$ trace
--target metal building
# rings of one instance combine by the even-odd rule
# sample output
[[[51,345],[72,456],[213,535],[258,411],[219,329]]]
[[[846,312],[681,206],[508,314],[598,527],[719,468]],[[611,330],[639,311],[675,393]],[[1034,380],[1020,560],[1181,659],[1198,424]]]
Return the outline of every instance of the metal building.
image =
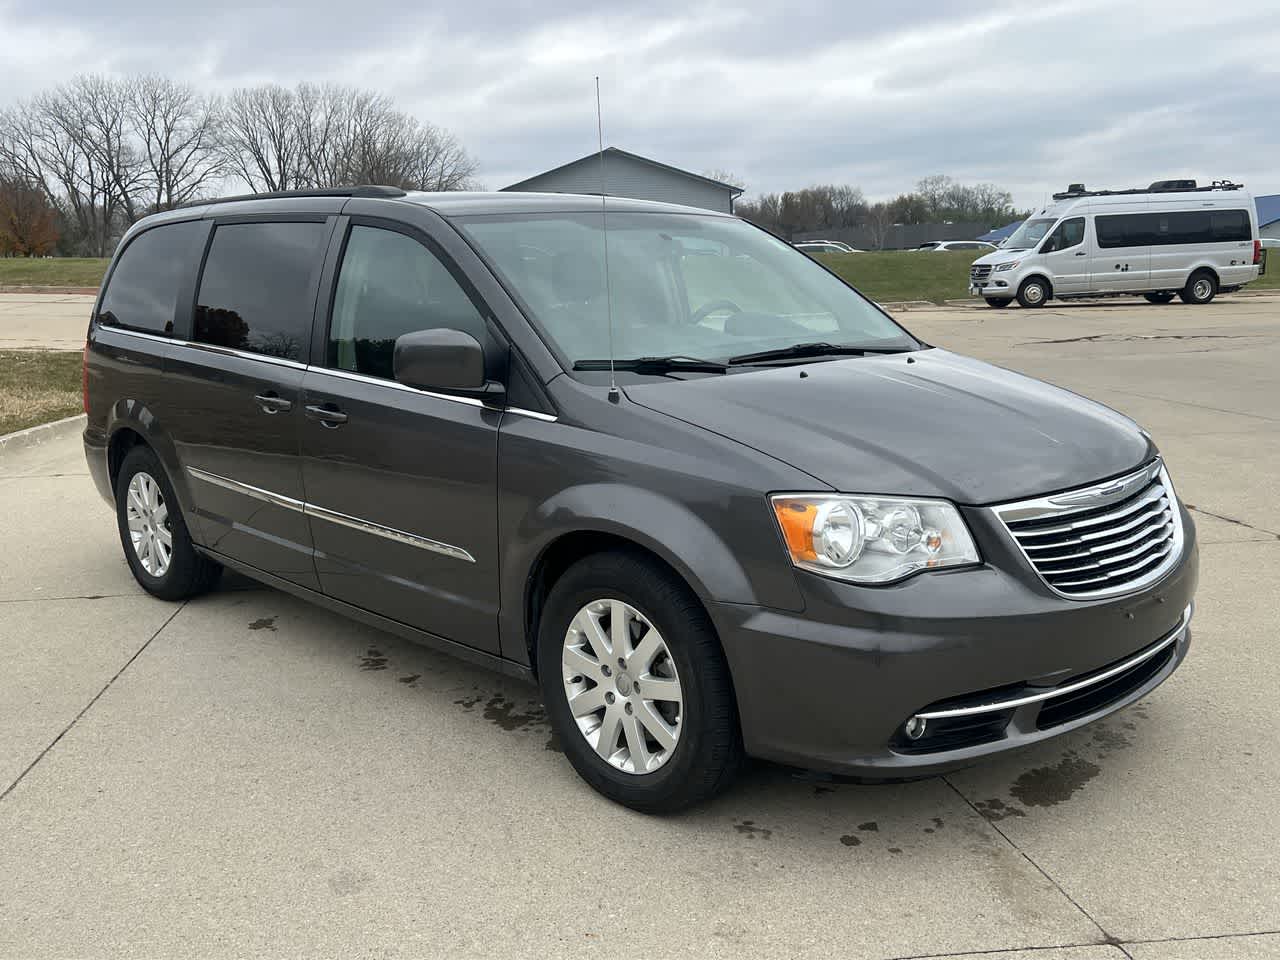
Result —
[[[744,192],[741,188],[693,173],[614,147],[604,150],[604,179],[607,195],[688,205],[732,214],[734,200]],[[601,193],[601,164],[599,152],[586,156],[503,188],[507,191],[595,194]]]

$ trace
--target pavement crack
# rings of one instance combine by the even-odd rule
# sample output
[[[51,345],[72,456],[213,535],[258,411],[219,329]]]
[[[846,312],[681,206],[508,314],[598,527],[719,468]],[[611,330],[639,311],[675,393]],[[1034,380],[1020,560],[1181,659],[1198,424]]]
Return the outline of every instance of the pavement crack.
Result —
[[[1205,515],[1269,536],[1280,539],[1280,533],[1255,526],[1243,520],[1213,512],[1189,503],[1183,503],[1188,511]]]
[[[1210,340],[1266,339],[1260,335],[1202,334],[1126,334],[1105,333],[1059,339],[1040,339],[1019,343],[1017,346],[1059,344],[1089,342],[1105,342],[1109,343],[1128,342],[1145,342],[1161,340],[1189,341]]]
[[[994,821],[987,818],[977,807],[947,776],[940,777],[971,810],[993,829],[1001,838],[1041,875],[1099,931],[1102,940],[1092,945],[1104,944],[1114,946],[1122,952],[1126,957],[1130,956],[1120,944],[1119,940],[1113,936],[1054,878],[1028,854]]]
[[[0,801],[3,801],[63,738],[94,705],[124,672],[128,669],[159,635],[187,605],[187,601],[183,601],[173,612],[134,653],[76,715],[18,776],[15,780],[0,793]]]

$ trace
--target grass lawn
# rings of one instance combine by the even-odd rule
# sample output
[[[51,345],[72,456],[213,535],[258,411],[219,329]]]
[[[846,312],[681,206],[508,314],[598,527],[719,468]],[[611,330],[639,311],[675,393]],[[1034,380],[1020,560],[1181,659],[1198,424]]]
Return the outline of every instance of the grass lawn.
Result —
[[[967,297],[969,267],[979,254],[975,251],[931,252],[890,251],[849,254],[819,254],[818,259],[873,300],[885,302],[912,300],[941,301]]]
[[[74,415],[82,412],[82,354],[78,351],[0,351],[0,435]]]
[[[96,258],[32,258],[0,257],[0,286],[27,285],[37,285],[83,287],[99,287],[109,260]]]

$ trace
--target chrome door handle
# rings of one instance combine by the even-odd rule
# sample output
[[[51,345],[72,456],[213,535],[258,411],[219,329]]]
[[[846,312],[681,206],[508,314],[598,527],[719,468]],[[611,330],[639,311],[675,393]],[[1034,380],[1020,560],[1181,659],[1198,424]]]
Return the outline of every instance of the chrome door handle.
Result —
[[[254,400],[259,404],[264,413],[273,414],[280,412],[288,412],[292,407],[292,402],[273,393],[268,393],[254,396]]]
[[[1087,256],[1087,252],[1085,251],[1080,251],[1073,254],[1077,257],[1082,257]]]
[[[344,424],[348,421],[348,415],[329,405],[307,405],[305,409],[307,417],[318,421],[327,428],[335,428]]]

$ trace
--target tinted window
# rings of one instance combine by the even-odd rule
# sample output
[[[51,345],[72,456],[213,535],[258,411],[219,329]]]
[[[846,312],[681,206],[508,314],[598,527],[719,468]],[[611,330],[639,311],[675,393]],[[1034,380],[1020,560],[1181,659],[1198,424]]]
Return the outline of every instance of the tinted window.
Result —
[[[179,289],[197,254],[196,247],[206,228],[200,221],[186,221],[152,228],[134,238],[122,254],[111,275],[99,315],[101,322],[147,332],[166,334],[171,333]]]
[[[1251,224],[1248,212],[1244,210],[1201,210],[1097,217],[1098,245],[1104,248],[1143,245],[1165,245],[1247,241],[1251,239]]]
[[[305,357],[315,299],[314,278],[320,261],[327,227],[324,223],[227,223],[216,228],[201,280],[195,319],[195,339],[200,342],[255,352],[297,361]]]
[[[336,289],[328,348],[328,365],[379,377],[393,378],[392,359],[395,341],[402,334],[425,329],[448,328],[462,330],[486,344],[485,319],[444,264],[420,242],[404,234],[365,226],[351,227]]]

